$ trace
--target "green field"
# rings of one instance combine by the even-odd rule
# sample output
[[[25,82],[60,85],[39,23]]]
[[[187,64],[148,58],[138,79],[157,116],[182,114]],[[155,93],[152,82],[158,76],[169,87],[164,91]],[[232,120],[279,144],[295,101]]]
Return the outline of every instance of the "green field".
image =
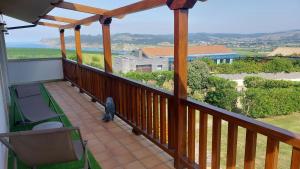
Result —
[[[9,60],[20,59],[32,59],[51,58],[59,58],[61,57],[61,53],[60,49],[37,48],[8,48],[7,51],[8,58]],[[103,54],[102,52],[90,51],[83,51],[82,54],[83,58],[83,63],[89,65],[93,66],[97,68],[103,69],[104,65],[104,59]],[[76,60],[76,54],[74,50],[67,50],[66,52],[68,60],[69,59]]]
[[[261,50],[259,50],[246,48],[233,48],[233,52],[234,51],[241,56],[252,57],[261,57],[266,55],[266,53],[261,52],[257,52]]]

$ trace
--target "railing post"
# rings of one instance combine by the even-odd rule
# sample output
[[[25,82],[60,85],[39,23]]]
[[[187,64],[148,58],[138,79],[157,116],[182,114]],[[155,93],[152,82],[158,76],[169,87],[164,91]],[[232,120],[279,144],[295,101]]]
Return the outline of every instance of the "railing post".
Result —
[[[105,72],[107,72],[112,73],[113,69],[112,66],[112,62],[111,45],[110,30],[110,26],[112,19],[113,18],[102,18],[101,17],[100,22],[102,26],[102,30],[103,44],[104,54]]]
[[[81,47],[80,32],[81,26],[79,25],[78,24],[75,28],[75,46],[76,50],[77,64],[77,81],[79,88],[80,93],[82,93],[83,92],[81,88],[82,84],[81,79],[80,65],[82,64],[82,51]]]
[[[176,129],[176,137],[175,146],[176,144],[175,163],[174,161],[175,168],[183,168],[184,166],[182,165],[181,158],[186,155],[186,114],[187,114],[186,110],[186,106],[183,105],[180,100],[187,98],[187,66],[188,44],[188,9],[193,7],[197,0],[168,0],[167,4],[171,10],[174,10],[174,92],[175,112],[174,110]]]

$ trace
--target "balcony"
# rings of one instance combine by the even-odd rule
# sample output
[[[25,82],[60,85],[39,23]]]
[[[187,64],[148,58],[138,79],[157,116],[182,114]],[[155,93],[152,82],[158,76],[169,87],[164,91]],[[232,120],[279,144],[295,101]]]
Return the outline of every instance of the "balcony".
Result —
[[[8,104],[9,96],[7,91],[9,85],[42,81],[51,95],[62,109],[73,126],[79,126],[84,138],[88,140],[89,150],[101,167],[105,169],[116,168],[206,168],[219,169],[223,162],[228,169],[233,169],[237,167],[237,160],[242,161],[242,167],[249,169],[255,168],[256,153],[258,136],[266,137],[264,161],[264,167],[268,169],[274,169],[278,167],[280,146],[282,144],[292,149],[292,154],[284,159],[291,159],[290,165],[285,168],[300,169],[300,135],[271,125],[191,99],[187,97],[187,78],[188,12],[196,2],[190,3],[183,3],[179,0],[171,0],[167,3],[170,9],[174,10],[174,82],[175,86],[174,92],[170,93],[132,80],[121,77],[113,73],[110,38],[110,23],[112,18],[161,6],[166,4],[166,0],[150,0],[139,2],[100,14],[98,9],[95,16],[72,22],[66,25],[60,25],[37,22],[36,24],[58,28],[60,34],[62,58],[51,60],[23,60],[12,62],[6,60],[4,36],[1,31],[1,65],[1,83],[2,105]],[[82,58],[80,36],[80,25],[83,25],[100,20],[103,31],[103,38],[105,62],[105,71],[82,64]],[[77,61],[67,60],[64,36],[64,29],[75,28],[76,49]],[[101,119],[104,113],[103,106],[107,97],[112,97],[116,105],[117,117],[114,122],[104,123]],[[2,132],[7,131],[8,115],[5,106],[1,107]],[[47,5],[63,8],[73,8],[65,2],[59,2]],[[90,11],[95,8],[80,6],[72,10]],[[1,144],[0,150],[3,155],[1,163],[5,163],[6,155],[4,148]],[[240,139],[238,134],[240,130],[245,130],[245,139]],[[38,18],[43,15],[30,12],[30,8],[23,9]],[[221,152],[224,145],[226,149],[226,155],[221,157]],[[237,155],[244,151],[242,159]],[[240,149],[240,144],[245,144],[244,149]],[[228,144],[221,144],[223,138]],[[4,30],[3,24],[0,30]]]

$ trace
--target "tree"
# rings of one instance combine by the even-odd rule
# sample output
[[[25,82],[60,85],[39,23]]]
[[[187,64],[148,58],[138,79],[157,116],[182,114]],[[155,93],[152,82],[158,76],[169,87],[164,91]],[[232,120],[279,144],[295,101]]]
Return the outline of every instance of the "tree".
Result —
[[[188,68],[188,85],[192,90],[192,94],[197,90],[205,89],[207,88],[209,73],[209,68],[206,63],[200,60],[195,60],[191,62],[190,61]]]

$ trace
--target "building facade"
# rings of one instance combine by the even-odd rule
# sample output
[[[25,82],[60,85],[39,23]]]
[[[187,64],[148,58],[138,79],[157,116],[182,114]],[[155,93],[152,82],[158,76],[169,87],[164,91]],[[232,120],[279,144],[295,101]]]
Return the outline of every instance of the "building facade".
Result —
[[[114,58],[114,70],[118,72],[126,73],[132,71],[150,72],[154,71],[165,70],[173,70],[174,60],[174,51],[173,47],[148,47],[133,51],[127,56],[118,56]],[[239,58],[239,55],[228,48],[224,46],[220,45],[212,45],[208,46],[190,46],[188,50],[188,61],[192,61],[197,59],[206,58],[212,59],[214,61],[218,64],[227,63],[231,64],[235,59]]]

